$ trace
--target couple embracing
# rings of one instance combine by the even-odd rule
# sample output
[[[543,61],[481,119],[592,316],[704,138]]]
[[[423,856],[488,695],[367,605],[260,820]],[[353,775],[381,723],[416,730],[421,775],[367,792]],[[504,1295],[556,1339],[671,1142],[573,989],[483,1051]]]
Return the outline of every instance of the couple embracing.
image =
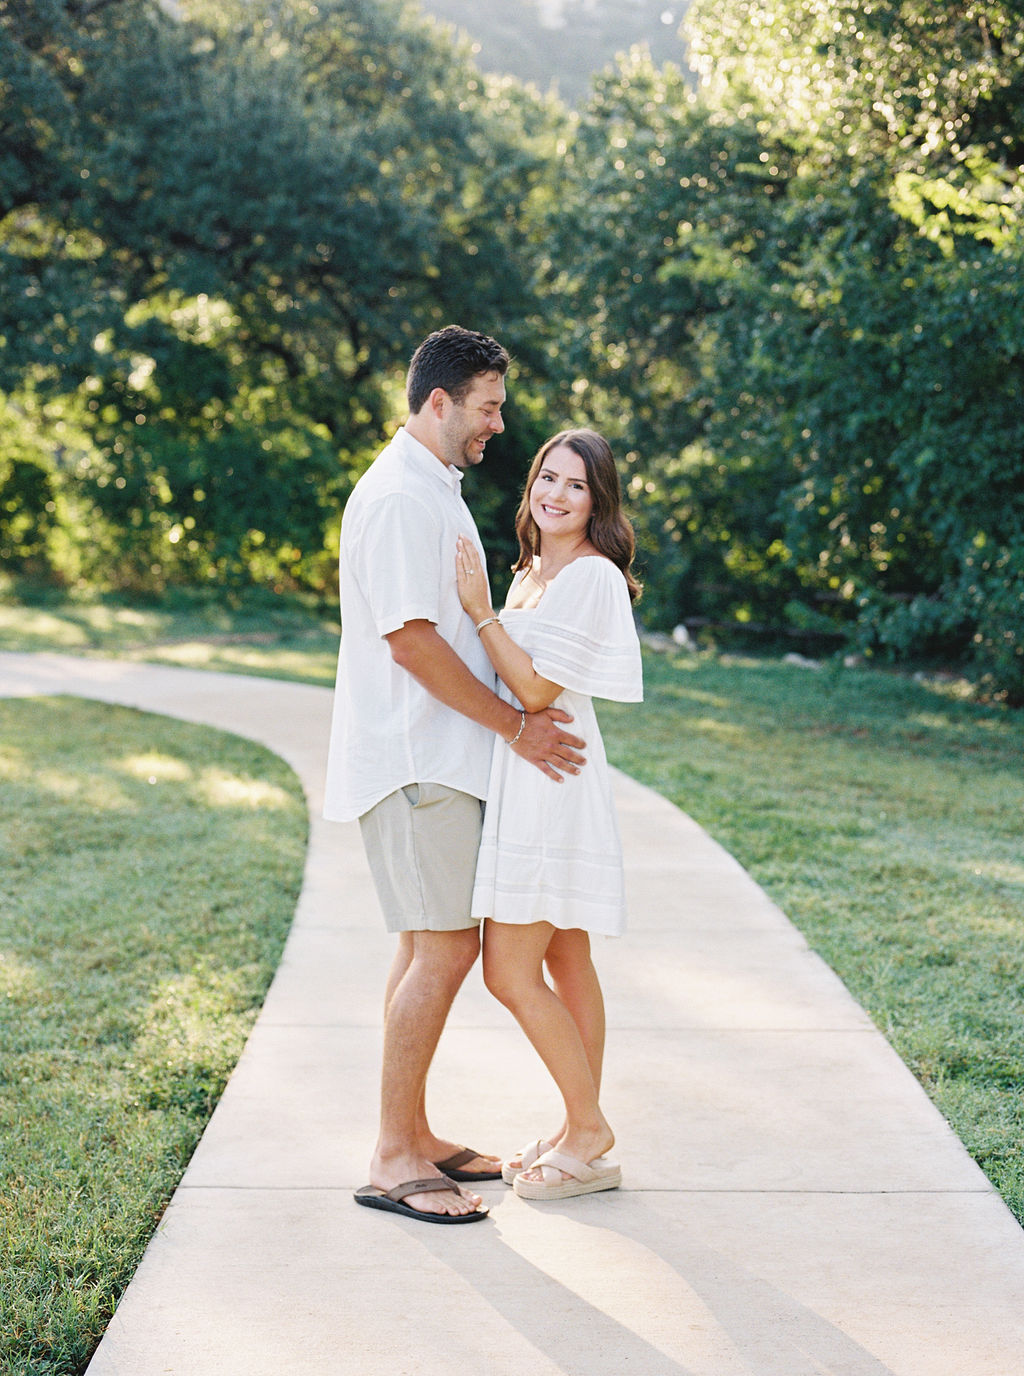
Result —
[[[503,1178],[525,1199],[557,1199],[618,1186],[621,1169],[608,1157],[615,1137],[598,1104],[605,1033],[603,999],[590,952],[590,934],[618,935],[625,921],[621,851],[608,770],[591,698],[641,700],[640,650],[630,608],[640,589],[632,574],[633,534],[621,510],[620,484],[609,445],[592,430],[563,431],[542,446],[529,471],[516,524],[521,553],[502,613],[493,610],[479,535],[460,491],[463,472],[481,461],[489,438],[501,432],[508,354],[495,339],[450,325],[425,339],[412,358],[407,379],[409,418],[353,489],[342,523],[340,574],[342,633],[324,812],[330,820],[358,820],[387,928],[399,937],[386,988],[379,1138],[358,1203],[432,1223],[479,1222],[488,1213],[472,1184]],[[504,1162],[435,1135],[426,1121],[426,1076],[453,1000],[482,947],[484,979],[489,990],[514,1014],[556,1083],[566,1111],[560,1128]]]

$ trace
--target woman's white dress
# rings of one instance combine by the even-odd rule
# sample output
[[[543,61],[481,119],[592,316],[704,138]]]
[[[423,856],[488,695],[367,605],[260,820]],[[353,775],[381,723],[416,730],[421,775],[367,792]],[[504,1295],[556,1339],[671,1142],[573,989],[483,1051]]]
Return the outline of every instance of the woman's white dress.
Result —
[[[564,775],[562,784],[554,782],[498,740],[494,750],[472,906],[473,915],[509,923],[548,922],[560,929],[582,928],[594,934],[619,935],[625,930],[625,904],[621,846],[608,766],[592,700],[593,696],[626,702],[642,701],[641,655],[627,586],[621,571],[604,556],[585,556],[572,561],[552,579],[535,608],[505,609],[500,617],[511,638],[531,656],[536,673],[565,688],[554,704],[574,717],[569,730],[586,741],[586,764],[578,775]],[[508,688],[498,685],[505,700],[520,705]]]

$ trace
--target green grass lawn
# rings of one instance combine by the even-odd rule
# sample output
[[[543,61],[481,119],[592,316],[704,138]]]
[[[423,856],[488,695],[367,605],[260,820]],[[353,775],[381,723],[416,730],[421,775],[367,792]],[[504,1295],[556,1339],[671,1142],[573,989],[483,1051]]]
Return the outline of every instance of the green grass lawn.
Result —
[[[0,702],[0,1130],[5,1146],[0,1224],[7,1236],[0,1294],[2,1371],[27,1376],[79,1373],[130,1275],[233,1063],[276,962],[300,882],[306,820],[298,783],[279,759],[249,743],[203,728],[99,704],[53,699]],[[1024,713],[972,701],[963,685],[921,681],[875,669],[809,671],[773,660],[677,654],[647,657],[645,704],[600,709],[611,759],[693,815],[750,870],[862,1002],[939,1106],[1019,1219],[1024,1216],[1024,841]],[[294,606],[140,611],[115,604],[23,606],[0,607],[0,648],[103,653],[332,684],[338,637],[331,619]]]
[[[0,700],[0,1231],[0,1371],[12,1376],[70,1376],[83,1370],[215,1105],[276,967],[299,892],[307,832],[307,812],[298,781],[282,761],[261,747],[217,731],[109,705],[62,698]]]

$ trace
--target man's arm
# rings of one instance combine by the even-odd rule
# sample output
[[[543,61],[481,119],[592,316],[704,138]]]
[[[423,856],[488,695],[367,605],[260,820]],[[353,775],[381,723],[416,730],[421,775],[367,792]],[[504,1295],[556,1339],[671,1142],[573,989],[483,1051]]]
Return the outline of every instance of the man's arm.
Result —
[[[412,620],[386,637],[394,662],[408,672],[433,696],[445,705],[510,741],[516,736],[522,720],[519,711],[503,701],[473,674],[432,623],[426,620]],[[563,772],[576,773],[585,762],[582,753],[586,742],[566,732],[561,723],[573,720],[559,709],[548,709],[527,714],[524,729],[512,749],[551,778],[560,782]]]

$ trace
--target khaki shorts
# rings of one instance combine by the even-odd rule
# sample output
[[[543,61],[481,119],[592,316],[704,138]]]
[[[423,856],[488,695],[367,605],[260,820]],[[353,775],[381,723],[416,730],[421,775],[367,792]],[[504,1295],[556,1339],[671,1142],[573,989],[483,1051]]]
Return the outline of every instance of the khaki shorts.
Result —
[[[478,927],[479,919],[471,916],[471,902],[482,823],[483,802],[439,783],[410,784],[388,795],[359,819],[364,845],[388,931],[452,931]]]

